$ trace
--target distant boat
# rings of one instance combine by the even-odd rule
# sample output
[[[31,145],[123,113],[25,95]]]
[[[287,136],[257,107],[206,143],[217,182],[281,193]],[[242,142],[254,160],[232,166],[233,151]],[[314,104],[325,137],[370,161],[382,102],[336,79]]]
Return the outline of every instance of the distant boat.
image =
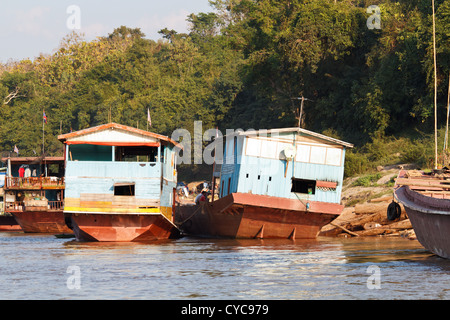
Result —
[[[115,123],[110,123],[62,135],[57,138],[65,144],[66,174],[66,192],[64,212],[67,225],[73,230],[78,241],[146,241],[171,238],[179,236],[179,230],[173,222],[173,207],[177,180],[175,160],[175,148],[176,142],[165,136]]]
[[[1,161],[7,163],[8,172],[5,179],[4,192],[4,208],[5,214],[12,215],[25,233],[69,233],[72,231],[66,226],[63,213],[64,182],[64,157],[43,157],[13,157],[3,158]]]
[[[394,190],[395,199],[403,205],[412,225],[418,240],[426,249],[441,257],[450,259],[450,171],[444,170],[431,173],[427,173],[417,170],[401,170],[398,176]]]
[[[344,207],[340,204],[344,169],[345,150],[354,145],[300,128],[277,129],[235,133],[222,138],[226,139],[223,165],[217,165],[213,178],[220,178],[219,186],[219,200],[197,204],[179,204],[176,208],[176,223],[183,232],[189,235],[208,237],[249,238],[280,238],[303,239],[316,238],[322,227],[332,221],[340,215]]]

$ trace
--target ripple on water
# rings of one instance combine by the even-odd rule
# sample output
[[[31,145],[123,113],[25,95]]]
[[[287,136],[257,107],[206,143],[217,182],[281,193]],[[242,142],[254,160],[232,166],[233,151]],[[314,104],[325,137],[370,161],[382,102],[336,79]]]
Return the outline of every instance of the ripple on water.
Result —
[[[174,240],[149,243],[80,243],[72,240],[55,238],[51,235],[28,235],[21,233],[0,233],[0,269],[8,271],[0,273],[1,299],[231,299],[446,299],[450,298],[448,283],[450,271],[450,262],[435,256],[423,249],[417,241],[394,238],[339,239],[335,238],[319,238],[315,240],[221,240],[185,238]],[[67,273],[69,266],[77,266],[80,271],[80,289],[68,289],[67,282],[72,273]],[[368,281],[373,274],[368,272],[370,266],[379,267],[380,289],[368,289]]]

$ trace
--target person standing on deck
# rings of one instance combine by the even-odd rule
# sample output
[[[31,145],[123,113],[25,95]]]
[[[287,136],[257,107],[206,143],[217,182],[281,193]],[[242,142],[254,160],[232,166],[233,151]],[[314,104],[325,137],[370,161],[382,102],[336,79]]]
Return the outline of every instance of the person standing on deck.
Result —
[[[22,178],[24,177],[25,169],[23,165],[19,168],[18,173],[19,171],[19,177]]]
[[[31,170],[28,165],[25,169],[24,173],[24,177],[27,178],[31,177]]]
[[[207,189],[203,189],[201,193],[196,196],[195,200],[195,204],[198,205],[201,203],[199,202],[206,202],[207,200],[208,195],[208,191]]]

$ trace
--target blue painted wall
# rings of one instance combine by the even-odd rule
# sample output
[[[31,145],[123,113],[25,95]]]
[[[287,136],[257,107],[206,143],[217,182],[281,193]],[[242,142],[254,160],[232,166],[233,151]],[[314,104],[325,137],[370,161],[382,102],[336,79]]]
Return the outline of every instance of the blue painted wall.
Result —
[[[161,177],[161,163],[118,162],[94,161],[68,161],[66,168],[66,197],[73,198],[79,198],[81,193],[108,194],[114,195],[114,183],[135,182],[135,196],[139,199],[159,199],[160,195]]]
[[[114,195],[114,183],[135,183],[135,197],[138,199],[149,199],[160,200],[161,206],[170,207],[173,205],[173,200],[172,192],[176,185],[176,176],[174,176],[174,164],[172,160],[174,152],[172,147],[165,147],[163,151],[164,155],[164,162],[132,162],[112,161],[113,157],[102,154],[102,158],[111,159],[108,161],[83,161],[67,161],[66,167],[65,186],[66,184],[65,196],[68,198],[80,198],[80,194],[84,193],[97,194],[105,194]]]
[[[173,189],[176,188],[176,176],[174,176],[174,170],[176,166],[175,161],[175,153],[172,147],[164,147],[164,163],[162,164],[163,172],[163,180],[161,181],[162,185],[161,200],[161,206],[168,207],[172,207],[174,202],[173,195]]]
[[[283,160],[249,156],[245,155],[244,152],[248,138],[242,136],[234,143],[226,143],[224,153],[224,164],[222,165],[220,187],[220,196],[225,196],[230,193],[236,192],[247,193],[294,199],[300,198],[315,201],[335,203],[340,203],[344,170],[345,147],[343,151],[341,164],[340,166],[290,161]],[[298,179],[311,180],[330,181],[337,182],[337,186],[335,190],[315,188],[314,194],[295,193],[291,191],[293,177]],[[235,145],[236,157],[231,156],[226,150],[231,148]],[[288,134],[282,137],[285,138],[294,139],[293,134]]]

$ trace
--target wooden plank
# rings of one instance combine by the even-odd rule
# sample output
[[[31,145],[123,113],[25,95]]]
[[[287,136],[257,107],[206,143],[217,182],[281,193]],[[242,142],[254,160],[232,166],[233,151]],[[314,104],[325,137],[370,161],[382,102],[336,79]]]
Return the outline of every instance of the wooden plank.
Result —
[[[80,196],[80,201],[107,201],[112,202],[114,197],[115,196],[111,194],[107,194],[89,193],[81,193]]]
[[[65,198],[64,201],[66,206],[79,206],[80,202],[80,199],[78,198]]]
[[[332,222],[330,224],[333,226],[341,229],[347,233],[351,235],[359,237],[358,236],[360,235],[349,230],[344,227],[339,225]]]
[[[450,191],[440,190],[421,190],[423,191],[417,190],[419,193],[426,194],[431,194],[446,195],[450,195]]]
[[[96,201],[80,201],[79,204],[82,207],[89,207],[110,208],[114,207],[123,208],[148,207],[159,207],[160,203],[158,200],[146,200],[138,199],[137,201],[129,202],[120,202],[112,201],[114,202]]]
[[[431,180],[425,179],[415,179],[399,178],[396,180],[396,184],[399,185],[417,186],[430,187],[443,188],[450,189],[450,181],[446,180],[441,180],[429,179]]]

